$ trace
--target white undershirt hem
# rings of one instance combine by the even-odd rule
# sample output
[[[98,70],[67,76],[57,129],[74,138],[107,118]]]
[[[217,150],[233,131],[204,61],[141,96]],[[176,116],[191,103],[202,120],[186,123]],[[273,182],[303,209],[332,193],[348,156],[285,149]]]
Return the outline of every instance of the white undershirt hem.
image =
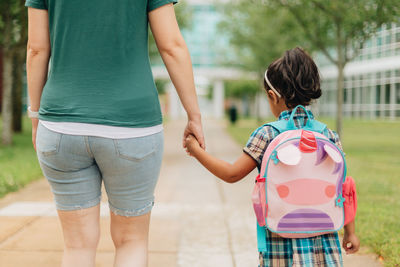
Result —
[[[122,127],[97,124],[82,123],[70,122],[57,122],[38,120],[41,124],[50,130],[61,133],[65,134],[74,135],[93,136],[109,138],[116,139],[120,139],[142,137],[152,135],[163,131],[163,126],[162,124],[150,127],[138,128]]]

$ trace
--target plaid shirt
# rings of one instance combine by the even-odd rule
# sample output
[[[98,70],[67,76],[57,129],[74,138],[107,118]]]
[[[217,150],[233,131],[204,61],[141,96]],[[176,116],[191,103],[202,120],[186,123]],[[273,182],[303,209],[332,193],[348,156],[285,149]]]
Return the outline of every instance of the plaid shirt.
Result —
[[[247,154],[257,162],[257,166],[260,171],[262,159],[267,148],[274,138],[278,136],[279,132],[274,128],[268,125],[263,125],[254,131],[250,137],[246,145],[243,150]],[[294,117],[294,122],[296,127],[300,127],[307,122],[308,117],[315,119],[311,111],[306,112],[309,114],[305,113],[303,109],[297,109],[296,113]],[[323,134],[327,137],[341,149],[342,147],[338,134],[330,129],[326,128]],[[278,120],[288,120],[291,115],[291,111],[287,110],[281,113]]]
[[[317,266],[327,266],[332,267],[343,266],[340,243],[337,233],[331,233],[314,237],[293,239],[289,238],[284,238],[265,229],[266,235],[267,251],[259,253],[260,267],[279,266],[281,267],[286,266],[310,267]],[[260,170],[263,157],[268,146],[279,133],[276,129],[267,125],[263,125],[254,131],[243,150],[247,154],[257,162],[257,167]],[[296,127],[299,127],[307,122],[308,117],[313,119],[314,117],[311,111],[305,113],[303,109],[297,109],[294,119]],[[337,133],[327,128],[323,133],[326,136],[341,149],[343,149]],[[279,115],[279,120],[288,120],[291,115],[291,111],[284,111]]]
[[[333,233],[307,238],[283,238],[276,234],[266,230],[267,252],[259,252],[259,259],[260,263],[259,267],[273,267],[277,266],[282,267],[314,267],[318,266],[322,267],[343,267],[343,261],[338,233]]]

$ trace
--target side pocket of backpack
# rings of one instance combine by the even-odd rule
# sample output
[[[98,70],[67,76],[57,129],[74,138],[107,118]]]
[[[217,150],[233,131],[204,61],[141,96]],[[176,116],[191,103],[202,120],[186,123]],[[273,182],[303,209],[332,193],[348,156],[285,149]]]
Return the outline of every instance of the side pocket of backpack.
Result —
[[[345,183],[343,183],[343,197],[345,198],[344,207],[345,220],[344,225],[346,225],[354,220],[356,215],[357,207],[357,200],[356,187],[354,179],[352,177],[348,176],[346,179]]]
[[[253,190],[252,197],[253,206],[257,220],[259,226],[265,226],[266,222],[266,215],[267,209],[266,205],[265,192],[265,178],[260,178],[259,174],[256,179],[256,182]]]

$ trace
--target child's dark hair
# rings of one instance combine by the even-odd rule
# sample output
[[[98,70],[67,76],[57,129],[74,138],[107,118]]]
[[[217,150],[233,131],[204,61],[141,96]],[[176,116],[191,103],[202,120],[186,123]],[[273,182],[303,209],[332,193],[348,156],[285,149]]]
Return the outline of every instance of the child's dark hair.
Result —
[[[286,51],[284,55],[270,64],[267,70],[267,77],[271,84],[283,97],[288,108],[293,108],[299,105],[309,105],[313,99],[317,99],[321,96],[320,79],[318,68],[313,60],[302,48],[296,47],[296,48]],[[271,89],[264,78],[264,85],[266,90]]]

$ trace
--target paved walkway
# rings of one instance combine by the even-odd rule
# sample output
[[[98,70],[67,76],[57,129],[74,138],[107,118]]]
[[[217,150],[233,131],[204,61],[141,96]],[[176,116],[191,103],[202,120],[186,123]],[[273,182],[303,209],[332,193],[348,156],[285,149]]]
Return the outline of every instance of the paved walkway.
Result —
[[[154,267],[253,267],[257,266],[255,223],[250,197],[255,173],[242,181],[232,185],[221,182],[211,175],[193,159],[186,156],[181,146],[181,137],[184,126],[183,122],[169,122],[165,132],[165,156],[156,195],[156,204],[153,211],[151,224],[149,266]],[[61,231],[53,204],[47,180],[41,179],[16,193],[12,193],[0,200],[0,267],[34,266],[39,267],[59,266],[63,248]],[[224,131],[220,123],[211,120],[205,122],[205,128],[208,151],[225,160],[232,161],[241,153],[241,149]],[[96,266],[112,266],[113,254],[113,247],[109,232],[108,208],[103,198],[101,223],[102,231]],[[377,267],[382,266],[369,255],[355,256],[345,256],[345,266]]]

